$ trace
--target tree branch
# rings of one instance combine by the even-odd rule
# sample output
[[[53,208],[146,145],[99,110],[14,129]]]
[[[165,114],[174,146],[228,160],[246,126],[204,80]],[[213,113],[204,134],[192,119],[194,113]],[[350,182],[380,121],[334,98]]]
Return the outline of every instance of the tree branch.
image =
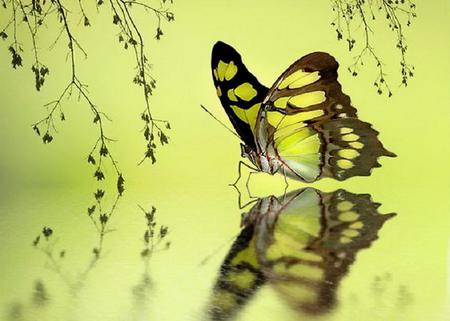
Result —
[[[57,133],[57,117],[61,122],[66,119],[63,109],[63,100],[71,97],[73,93],[77,93],[78,99],[86,103],[92,113],[94,123],[97,127],[98,137],[86,160],[95,167],[94,176],[99,180],[105,179],[103,167],[105,166],[104,158],[108,159],[117,176],[117,186],[122,193],[124,180],[115,158],[110,152],[109,143],[114,141],[105,134],[105,121],[111,119],[95,104],[87,90],[87,85],[82,82],[77,71],[77,62],[80,56],[87,59],[87,53],[78,40],[73,31],[75,27],[73,21],[82,21],[85,27],[91,26],[84,0],[79,0],[71,5],[76,5],[75,10],[70,10],[65,6],[70,3],[66,0],[2,0],[3,8],[10,12],[10,18],[0,32],[0,39],[7,40],[9,31],[14,36],[8,48],[12,58],[11,63],[14,69],[22,66],[22,46],[18,39],[19,21],[25,21],[26,31],[30,37],[30,46],[34,57],[31,69],[34,75],[36,90],[41,90],[50,69],[40,61],[38,32],[41,26],[45,25],[50,16],[56,16],[62,28],[49,27],[44,31],[51,34],[55,34],[54,40],[48,49],[53,49],[63,37],[67,40],[68,54],[70,65],[70,79],[56,99],[45,105],[47,109],[47,115],[32,125],[33,130],[41,137],[44,143],[52,143],[54,133]],[[136,22],[135,16],[132,10],[134,6],[144,9],[144,12],[155,14],[157,22],[155,38],[159,39],[163,34],[162,27],[162,21],[170,22],[174,20],[174,14],[165,6],[166,0],[163,0],[159,9],[147,4],[146,0],[137,1],[109,0],[113,24],[118,26],[119,30],[118,38],[119,43],[123,43],[125,50],[132,46],[137,73],[133,80],[135,84],[141,86],[144,100],[144,110],[141,114],[141,118],[145,122],[144,135],[146,142],[146,151],[143,159],[151,159],[152,163],[156,162],[155,151],[159,137],[159,146],[167,144],[169,140],[164,130],[171,129],[168,121],[153,117],[153,111],[150,102],[150,97],[156,85],[156,81],[150,73],[151,67],[147,56],[144,35]],[[104,4],[104,0],[96,0],[97,9]]]
[[[412,78],[414,68],[411,64],[407,63],[406,53],[407,47],[402,24],[405,22],[398,15],[403,14],[406,21],[406,25],[410,27],[412,19],[416,17],[415,9],[416,5],[410,0],[331,0],[331,6],[336,15],[332,25],[336,30],[338,40],[342,40],[344,35],[349,46],[349,51],[353,50],[357,41],[353,35],[359,27],[354,25],[359,21],[363,29],[363,47],[354,58],[354,62],[347,68],[353,76],[357,76],[367,57],[375,63],[378,72],[374,82],[378,93],[382,94],[385,90],[390,98],[392,92],[388,84],[383,62],[376,52],[371,36],[374,32],[370,20],[374,21],[379,16],[384,16],[387,20],[389,28],[395,33],[397,39],[395,46],[400,52],[400,60],[402,80],[401,83],[406,87],[411,76]],[[346,26],[345,31],[342,27],[342,19],[344,19]]]

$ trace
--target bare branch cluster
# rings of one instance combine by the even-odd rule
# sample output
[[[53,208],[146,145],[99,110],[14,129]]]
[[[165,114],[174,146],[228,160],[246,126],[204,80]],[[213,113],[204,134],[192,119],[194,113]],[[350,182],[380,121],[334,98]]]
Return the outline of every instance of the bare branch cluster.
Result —
[[[155,38],[159,40],[163,34],[162,25],[162,21],[170,22],[174,21],[174,13],[163,7],[157,9],[143,2],[133,0],[129,1],[119,0],[110,0],[111,7],[113,12],[113,23],[118,26],[119,30],[118,39],[123,45],[126,50],[131,46],[134,52],[137,73],[132,81],[141,87],[144,99],[145,107],[141,114],[141,118],[145,124],[142,130],[146,141],[146,150],[140,164],[146,159],[150,159],[152,163],[156,162],[155,150],[158,143],[162,146],[169,142],[168,137],[164,130],[170,130],[170,124],[168,121],[154,118],[150,106],[150,97],[156,85],[156,80],[151,74],[151,66],[145,51],[145,45],[143,36],[134,19],[131,9],[136,7],[156,16],[158,24],[156,30]],[[168,0],[163,0],[162,5],[164,5]]]
[[[373,44],[373,39],[375,20],[380,18],[386,19],[389,29],[394,33],[396,38],[395,47],[400,53],[401,84],[407,87],[409,79],[414,76],[414,66],[408,63],[406,55],[408,47],[404,31],[404,24],[409,27],[416,16],[416,5],[410,0],[331,0],[332,9],[335,13],[335,18],[332,24],[336,31],[338,40],[345,39],[351,52],[357,45],[358,32],[362,29],[363,36],[362,47],[354,58],[354,62],[347,68],[353,76],[357,76],[361,68],[364,64],[366,58],[371,59],[375,64],[377,68],[377,75],[374,81],[374,86],[376,87],[379,94],[387,93],[390,98],[392,95],[392,91],[386,79],[387,74],[384,69],[384,65]]]
[[[49,49],[55,47],[62,39],[66,41],[70,63],[70,80],[56,99],[45,105],[47,109],[47,115],[32,125],[33,130],[39,135],[45,144],[52,142],[57,129],[56,122],[67,120],[63,108],[63,102],[74,94],[86,103],[92,113],[93,121],[98,130],[98,137],[86,160],[95,167],[94,177],[99,181],[105,179],[104,168],[104,160],[109,160],[116,174],[119,193],[123,192],[124,179],[117,162],[110,151],[110,143],[114,141],[105,134],[105,121],[110,120],[106,114],[99,109],[92,99],[85,85],[80,79],[77,69],[79,59],[89,57],[73,30],[81,23],[85,27],[91,27],[91,22],[83,0],[72,2],[65,0],[1,0],[3,10],[10,14],[9,19],[0,31],[0,38],[7,42],[11,38],[8,48],[11,58],[11,64],[14,69],[23,66],[24,39],[19,39],[21,28],[25,27],[25,34],[29,36],[34,59],[31,68],[34,76],[36,90],[40,91],[50,71],[49,67],[40,60],[40,50],[39,35],[44,32],[53,36],[54,40]],[[156,145],[164,145],[169,142],[166,130],[171,129],[168,121],[154,118],[151,110],[150,97],[156,85],[156,80],[150,73],[151,66],[146,51],[143,34],[135,16],[141,11],[155,16],[157,23],[155,31],[155,38],[159,40],[163,34],[162,23],[174,21],[174,14],[167,8],[169,1],[171,5],[173,0],[162,0],[159,7],[154,7],[149,4],[149,0],[109,0],[107,5],[103,0],[95,0],[97,10],[106,5],[110,6],[112,18],[112,24],[119,29],[117,39],[125,49],[132,49],[137,71],[133,82],[142,87],[144,107],[141,117],[145,124],[143,131],[146,142],[145,159],[150,159],[153,164],[156,160],[155,153]],[[45,28],[50,20],[56,18],[59,28]],[[75,3],[75,8],[67,6]]]

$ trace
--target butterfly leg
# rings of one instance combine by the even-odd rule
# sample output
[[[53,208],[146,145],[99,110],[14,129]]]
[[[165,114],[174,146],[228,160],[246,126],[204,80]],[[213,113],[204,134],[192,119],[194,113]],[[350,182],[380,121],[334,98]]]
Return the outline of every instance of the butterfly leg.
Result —
[[[239,209],[243,209],[249,205],[254,203],[254,202],[258,201],[258,198],[254,197],[252,198],[255,198],[242,205],[242,195],[240,191],[237,187],[236,185],[229,184],[235,188],[238,194],[238,203]]]
[[[252,199],[256,198],[256,197],[252,195],[249,185],[250,181],[252,175],[259,172],[260,171],[251,171],[248,176],[246,182],[246,186],[249,197]]]
[[[243,165],[248,168],[257,173],[258,169],[251,166],[245,163],[244,161],[240,160],[238,164],[238,176],[234,183],[228,185],[232,186],[236,186],[237,182],[238,183],[242,176],[241,172],[242,168],[242,164]],[[247,182],[249,180],[248,178]]]
[[[286,196],[288,188],[289,188],[289,184],[287,179],[286,170],[284,166],[283,168],[283,174],[285,183],[284,192],[284,197]]]

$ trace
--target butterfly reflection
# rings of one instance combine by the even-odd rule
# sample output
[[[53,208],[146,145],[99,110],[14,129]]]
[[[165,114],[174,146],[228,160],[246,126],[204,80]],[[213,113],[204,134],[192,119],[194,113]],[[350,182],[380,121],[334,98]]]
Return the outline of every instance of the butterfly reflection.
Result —
[[[381,215],[377,210],[380,204],[372,202],[369,194],[354,194],[341,189],[330,193],[324,193],[311,187],[291,192],[283,197],[270,196],[259,200],[243,218],[243,229],[232,246],[222,265],[210,302],[209,314],[212,320],[231,320],[251,298],[262,285],[268,284],[294,309],[307,314],[321,314],[331,310],[336,304],[336,292],[340,281],[354,261],[358,251],[364,248],[368,248],[377,237],[378,232],[386,221],[396,214]]]

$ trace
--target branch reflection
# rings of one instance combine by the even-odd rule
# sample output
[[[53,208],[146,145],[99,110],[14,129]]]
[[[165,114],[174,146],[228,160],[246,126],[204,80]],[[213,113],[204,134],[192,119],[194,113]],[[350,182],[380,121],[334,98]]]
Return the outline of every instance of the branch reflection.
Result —
[[[52,275],[35,280],[31,293],[31,301],[24,298],[12,302],[6,306],[5,315],[6,319],[12,321],[25,321],[39,319],[48,320],[50,315],[55,312],[55,307],[64,305],[65,295],[67,290],[70,305],[62,312],[67,315],[66,320],[80,320],[77,313],[81,308],[82,301],[85,294],[84,289],[92,285],[101,275],[94,273],[112,251],[110,241],[110,233],[118,230],[111,225],[119,223],[113,223],[113,217],[119,214],[118,204],[122,194],[117,194],[108,205],[104,190],[98,189],[94,194],[94,200],[89,204],[85,218],[92,224],[94,236],[94,243],[82,248],[82,252],[87,253],[87,260],[79,265],[73,266],[73,260],[83,260],[83,255],[77,251],[78,239],[73,243],[68,244],[65,249],[60,246],[60,238],[64,238],[65,234],[49,226],[44,226],[41,231],[33,240],[33,246],[44,258],[46,268],[61,281],[61,286],[48,290],[48,280]],[[138,280],[130,285],[130,292],[132,300],[131,310],[126,313],[134,320],[149,320],[151,316],[150,301],[153,291],[153,281],[151,275],[151,260],[155,254],[170,249],[169,228],[158,221],[156,215],[157,210],[153,206],[148,210],[139,206],[143,214],[141,238],[143,245],[136,249],[136,261],[140,256],[140,262],[143,266],[139,270]],[[44,309],[50,306],[52,309]]]
[[[75,278],[71,276],[70,271],[63,269],[61,264],[66,254],[66,249],[57,250],[55,249],[58,240],[54,238],[54,232],[52,228],[48,227],[44,227],[41,233],[33,240],[33,245],[45,255],[47,259],[47,266],[57,274],[70,290],[72,296],[76,298],[84,286],[87,279],[92,270],[97,266],[99,260],[103,258],[105,236],[109,233],[114,231],[114,229],[109,228],[109,224],[118,204],[121,194],[117,194],[111,207],[107,212],[103,205],[103,198],[105,194],[104,190],[99,189],[94,193],[95,203],[88,207],[87,212],[89,218],[96,230],[97,243],[92,249],[92,255],[85,267]]]
[[[169,249],[171,242],[166,239],[169,232],[168,227],[164,225],[157,224],[155,216],[156,212],[156,208],[152,206],[151,210],[146,210],[139,205],[144,215],[146,223],[146,228],[143,234],[143,240],[144,246],[140,254],[143,261],[143,271],[139,282],[131,288],[132,298],[132,320],[137,320],[142,321],[151,320],[151,316],[150,305],[152,297],[153,285],[154,283],[150,274],[150,260],[155,253]]]

